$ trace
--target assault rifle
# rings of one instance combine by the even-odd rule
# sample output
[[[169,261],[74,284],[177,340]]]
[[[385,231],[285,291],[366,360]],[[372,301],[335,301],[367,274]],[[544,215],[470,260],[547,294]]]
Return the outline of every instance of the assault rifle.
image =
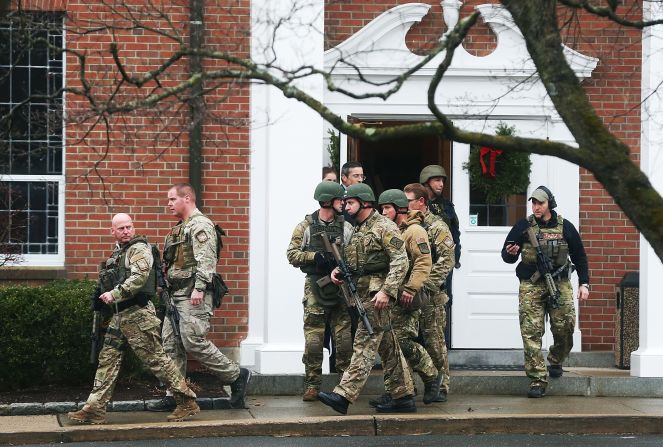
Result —
[[[175,337],[180,337],[180,315],[178,310],[174,303],[172,298],[168,290],[168,286],[166,282],[161,268],[156,268],[157,286],[161,288],[160,299],[161,303],[165,306],[166,312],[166,316],[169,320]]]
[[[374,333],[373,329],[367,317],[366,311],[357,292],[356,286],[349,268],[345,261],[340,254],[336,243],[331,243],[325,231],[320,234],[326,251],[332,254],[337,263],[339,269],[343,278],[344,283],[341,287],[344,296],[349,307],[354,307],[365,326],[368,333],[371,337]]]
[[[552,273],[555,271],[551,261],[543,252],[532,227],[528,227],[527,233],[531,244],[536,250],[537,256],[537,270],[531,278],[531,282],[536,282],[539,278],[543,277],[547,291],[546,309],[558,309],[560,306],[560,292],[553,278]]]
[[[93,319],[90,340],[90,364],[96,364],[98,354],[97,351],[100,335],[103,303],[98,299],[102,293],[100,285],[98,283],[90,298],[93,314]]]

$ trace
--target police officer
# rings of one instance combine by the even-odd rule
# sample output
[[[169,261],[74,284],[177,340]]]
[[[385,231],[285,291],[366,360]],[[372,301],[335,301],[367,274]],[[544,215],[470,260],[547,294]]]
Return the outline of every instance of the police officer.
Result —
[[[453,269],[455,262],[455,246],[449,228],[441,218],[430,212],[427,206],[427,191],[420,183],[413,183],[405,186],[404,191],[408,201],[409,209],[421,212],[424,216],[423,225],[427,232],[432,253],[433,263],[430,275],[424,285],[426,291],[432,299],[424,302],[420,322],[421,331],[425,341],[426,348],[439,372],[440,391],[434,402],[446,402],[450,384],[448,354],[444,331],[447,323],[446,309],[445,305],[448,301],[446,290],[446,277]]]
[[[350,269],[354,272],[357,290],[375,334],[369,335],[363,322],[359,323],[354,342],[351,361],[340,382],[331,393],[320,392],[318,397],[320,401],[342,414],[346,414],[349,404],[356,401],[375,363],[376,353],[380,354],[385,372],[391,379],[386,385],[393,400],[376,407],[378,412],[415,412],[416,408],[413,396],[414,388],[412,377],[390,323],[390,311],[398,294],[398,288],[405,278],[409,267],[403,240],[395,223],[382,216],[373,209],[375,197],[370,186],[361,183],[350,186],[346,192],[345,207],[348,213],[356,217],[356,226],[349,242],[345,249],[345,259]],[[333,282],[340,286],[343,280],[337,267],[331,274]]]
[[[346,222],[341,214],[342,200],[345,191],[339,183],[324,181],[318,184],[314,192],[314,199],[319,202],[321,208],[306,217],[295,227],[287,252],[287,258],[290,264],[301,269],[306,274],[303,300],[304,310],[304,326],[305,346],[302,361],[305,366],[305,391],[303,397],[303,401],[316,401],[321,383],[324,336],[327,322],[333,333],[333,341],[335,345],[335,369],[341,373],[348,367],[352,353],[351,321],[347,306],[337,285],[332,283],[329,275],[336,265],[332,255],[326,252],[322,237],[328,237],[331,242],[341,241],[343,246],[349,240],[352,232],[352,226]]]
[[[520,255],[521,261],[516,268],[516,275],[520,281],[519,296],[519,311],[520,329],[523,342],[526,374],[531,380],[528,397],[539,398],[545,395],[547,383],[546,367],[541,350],[542,340],[545,329],[545,314],[549,315],[553,341],[547,357],[549,363],[548,372],[551,378],[561,377],[563,373],[562,364],[572,349],[574,328],[576,319],[572,293],[572,288],[569,278],[573,263],[577,270],[580,284],[578,294],[578,301],[587,299],[589,292],[588,262],[582,241],[574,225],[554,211],[557,204],[551,191],[544,186],[539,186],[529,198],[532,202],[532,215],[517,222],[508,234],[501,253],[503,260],[508,263],[515,263]],[[559,308],[552,308],[547,301],[548,292],[543,278],[537,278],[537,253],[528,236],[528,228],[532,228],[544,255],[552,262],[554,280],[560,293]]]
[[[175,337],[171,324],[163,324],[162,331],[164,348],[178,366],[182,374],[186,373],[187,353],[219,378],[225,384],[230,384],[231,390],[230,407],[235,408],[245,408],[244,399],[251,372],[245,368],[240,368],[237,362],[230,360],[206,337],[210,327],[209,319],[213,315],[212,292],[211,287],[213,275],[216,271],[219,245],[213,222],[197,209],[195,192],[189,184],[180,183],[171,187],[168,192],[168,206],[173,215],[180,219],[167,237],[164,246],[164,257],[167,279],[173,301],[180,315],[180,337]],[[172,398],[166,396],[157,403],[146,407],[151,411],[166,411],[172,404]]]
[[[426,189],[428,193],[428,208],[432,213],[441,217],[450,229],[455,246],[455,268],[459,268],[461,251],[460,238],[459,221],[453,203],[442,196],[443,190],[448,177],[444,168],[439,165],[428,165],[420,172],[420,182]]]
[[[110,258],[101,266],[99,288],[102,292],[97,299],[112,307],[114,313],[107,330],[103,347],[100,353],[93,388],[82,410],[67,413],[73,422],[89,424],[105,424],[106,405],[110,400],[120,369],[124,353],[129,346],[136,355],[162,383],[167,384],[177,405],[168,417],[169,421],[180,421],[199,412],[194,393],[187,385],[184,377],[162,348],[159,333],[160,321],[156,316],[154,307],[150,299],[156,292],[156,281],[152,249],[144,236],[135,236],[135,230],[131,217],[122,213],[114,216],[112,220],[112,233],[116,240],[116,246]]]
[[[382,209],[382,214],[397,224],[402,234],[410,264],[410,268],[405,281],[401,288],[398,304],[391,309],[392,325],[402,351],[410,366],[414,371],[418,372],[424,384],[424,393],[423,400],[424,404],[430,404],[436,399],[439,391],[438,372],[429,354],[423,346],[416,341],[418,335],[422,304],[431,299],[423,286],[430,274],[432,263],[431,251],[426,231],[422,225],[424,218],[423,212],[416,210],[408,211],[408,200],[403,190],[392,189],[384,191],[379,197],[378,204]],[[369,405],[374,406],[384,402],[385,395],[382,400],[369,401]]]

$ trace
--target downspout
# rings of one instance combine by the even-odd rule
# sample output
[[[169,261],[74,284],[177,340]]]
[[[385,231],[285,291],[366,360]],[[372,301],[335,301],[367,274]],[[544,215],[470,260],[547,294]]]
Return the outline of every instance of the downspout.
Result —
[[[202,57],[198,54],[192,54],[190,58],[190,76],[196,79],[191,88],[191,96],[189,101],[191,113],[191,119],[189,137],[189,182],[197,193],[197,206],[202,209],[202,142],[205,107],[203,96],[203,83],[199,76],[202,74]],[[190,48],[195,51],[202,49],[204,42],[204,0],[190,0]]]

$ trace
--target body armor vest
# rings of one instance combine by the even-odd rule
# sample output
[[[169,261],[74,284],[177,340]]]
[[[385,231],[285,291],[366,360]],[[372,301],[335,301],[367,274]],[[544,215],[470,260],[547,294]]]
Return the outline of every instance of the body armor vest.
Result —
[[[569,250],[568,244],[563,235],[563,217],[557,214],[557,226],[549,228],[540,228],[533,216],[528,217],[529,224],[533,228],[543,252],[552,262],[555,269],[563,266],[568,262]],[[536,249],[532,246],[527,237],[526,237],[522,247],[521,256],[522,262],[526,264],[536,265],[537,257]]]
[[[388,253],[384,250],[378,236],[370,231],[376,219],[376,215],[372,215],[353,236],[350,243],[346,248],[346,261],[351,269],[355,271],[361,276],[365,274],[380,273],[388,273],[389,269],[390,259]]]
[[[185,233],[185,223],[181,220],[171,231],[166,238],[164,245],[164,260],[168,267],[174,266],[179,269],[183,269],[195,266],[196,262],[194,257],[193,248],[190,239],[190,234]]]
[[[305,219],[309,224],[309,230],[310,236],[308,245],[305,247],[304,251],[309,252],[324,252],[325,248],[321,238],[324,231],[333,243],[338,237],[343,242],[344,234],[344,220],[342,216],[335,219],[331,224],[327,225],[320,221],[319,216],[319,211],[316,211],[310,215],[306,215]],[[305,274],[313,274],[317,272],[315,265],[307,265],[300,268]]]
[[[131,272],[126,265],[126,254],[128,250],[133,244],[141,242],[146,244],[151,248],[145,236],[137,236],[113,252],[110,258],[101,264],[100,275],[100,282],[103,288],[103,292],[110,291],[123,282],[129,277]],[[141,289],[135,295],[143,294],[151,296],[156,293],[156,275],[153,263],[148,279]]]

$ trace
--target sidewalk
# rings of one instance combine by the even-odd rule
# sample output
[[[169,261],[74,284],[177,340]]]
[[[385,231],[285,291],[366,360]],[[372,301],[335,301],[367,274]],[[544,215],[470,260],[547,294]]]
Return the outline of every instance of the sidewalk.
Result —
[[[377,436],[413,434],[537,433],[610,434],[646,434],[663,433],[663,403],[660,399],[642,398],[603,398],[560,396],[548,396],[542,399],[529,399],[519,396],[467,395],[452,394],[448,403],[425,405],[418,399],[418,413],[403,415],[379,415],[367,403],[372,396],[362,396],[358,402],[351,406],[347,416],[339,415],[319,402],[302,402],[300,396],[256,396],[248,398],[248,410],[206,410],[186,422],[174,423],[165,422],[167,413],[133,412],[109,412],[107,425],[72,425],[65,415],[9,416],[0,418],[0,444],[59,443],[90,441],[124,441],[152,439],[241,436]]]
[[[628,372],[611,368],[565,368],[564,377],[550,381],[546,398],[529,400],[525,396],[529,382],[522,371],[474,371],[452,370],[450,402],[423,405],[419,396],[417,403],[418,413],[403,415],[380,415],[367,405],[369,399],[383,392],[382,374],[376,370],[369,379],[360,400],[350,407],[348,416],[339,415],[319,402],[301,402],[303,379],[301,375],[281,376],[254,375],[247,398],[248,410],[227,410],[227,399],[199,399],[203,411],[188,421],[179,423],[166,423],[166,413],[151,413],[144,410],[146,401],[113,402],[107,416],[108,424],[100,426],[71,425],[65,413],[81,406],[82,402],[51,402],[35,404],[16,403],[0,406],[0,429],[0,444],[154,439],[226,436],[369,436],[404,434],[516,433],[641,434],[663,433],[663,378],[644,378],[630,377]],[[336,375],[325,375],[322,390],[331,390],[338,379]]]

